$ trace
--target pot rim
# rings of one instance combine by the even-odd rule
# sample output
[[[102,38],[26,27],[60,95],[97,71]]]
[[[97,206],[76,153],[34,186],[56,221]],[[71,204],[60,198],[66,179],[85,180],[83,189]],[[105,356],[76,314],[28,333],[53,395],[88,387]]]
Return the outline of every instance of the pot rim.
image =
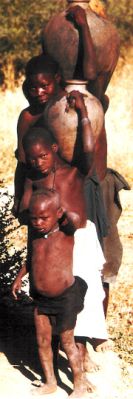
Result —
[[[76,84],[81,85],[89,83],[88,82],[88,80],[84,80],[72,79],[68,79],[64,81],[66,82],[64,83],[69,84]]]

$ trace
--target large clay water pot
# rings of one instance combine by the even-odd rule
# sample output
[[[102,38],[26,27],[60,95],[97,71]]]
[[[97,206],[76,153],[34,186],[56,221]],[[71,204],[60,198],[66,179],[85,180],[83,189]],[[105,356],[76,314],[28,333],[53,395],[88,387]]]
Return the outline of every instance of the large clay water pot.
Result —
[[[85,104],[87,108],[88,114],[89,119],[90,119],[94,137],[95,141],[99,135],[103,127],[104,120],[104,116],[103,109],[99,100],[90,93],[88,91],[86,88],[87,81],[67,81],[66,93],[61,99],[57,100],[53,99],[49,101],[45,108],[44,115],[44,121],[50,131],[51,131],[58,142],[61,156],[68,162],[70,163],[76,158],[74,157],[77,140],[78,130],[78,119],[77,112],[72,108],[68,106],[67,95],[73,90],[77,90],[82,93],[83,93],[84,97]]]
[[[74,78],[74,73],[77,62],[78,57],[79,43],[79,32],[75,27],[73,23],[66,18],[66,10],[54,16],[50,19],[48,23],[43,30],[42,35],[42,42],[45,48],[48,52],[59,64],[61,68],[63,76],[65,80]],[[119,55],[120,40],[119,39],[118,33],[115,27],[108,19],[98,15],[91,9],[89,5],[90,1],[71,0],[67,0],[68,6],[67,11],[70,6],[80,5],[81,7],[85,9],[86,14],[88,23],[96,52],[97,60],[97,66],[98,74],[103,73],[108,74],[109,78],[108,81],[109,81],[117,63]],[[80,77],[83,79],[85,77]]]

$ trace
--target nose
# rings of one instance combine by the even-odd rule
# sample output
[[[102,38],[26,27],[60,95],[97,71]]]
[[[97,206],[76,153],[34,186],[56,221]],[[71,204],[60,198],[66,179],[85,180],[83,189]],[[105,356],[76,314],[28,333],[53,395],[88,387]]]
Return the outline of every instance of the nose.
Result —
[[[45,90],[46,89],[40,87],[36,88],[36,90],[37,96],[41,96],[43,92],[44,94]]]
[[[41,219],[40,218],[36,218],[38,219],[34,220],[34,225],[37,227],[41,226]]]
[[[42,161],[39,157],[36,161],[36,166],[39,167],[42,165]]]

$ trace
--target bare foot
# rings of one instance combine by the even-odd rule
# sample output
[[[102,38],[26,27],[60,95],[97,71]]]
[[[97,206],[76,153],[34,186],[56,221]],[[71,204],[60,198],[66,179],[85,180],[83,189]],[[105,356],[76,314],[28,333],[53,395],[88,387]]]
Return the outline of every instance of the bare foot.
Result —
[[[69,397],[72,398],[76,398],[80,399],[81,398],[88,397],[88,392],[91,393],[95,392],[96,388],[90,381],[89,382],[85,376],[84,377],[82,383],[79,387],[75,387],[74,391],[73,392]]]
[[[54,384],[43,384],[37,388],[36,388],[32,390],[32,394],[36,396],[37,395],[43,395],[52,393],[56,391],[57,389],[57,384],[55,383],[56,384],[52,383]]]
[[[100,365],[96,364],[91,358],[87,350],[86,351],[85,356],[83,364],[84,372],[93,372],[97,371],[101,368]]]
[[[106,352],[112,350],[113,350],[113,342],[111,340],[107,340],[93,339],[93,347],[96,352]]]

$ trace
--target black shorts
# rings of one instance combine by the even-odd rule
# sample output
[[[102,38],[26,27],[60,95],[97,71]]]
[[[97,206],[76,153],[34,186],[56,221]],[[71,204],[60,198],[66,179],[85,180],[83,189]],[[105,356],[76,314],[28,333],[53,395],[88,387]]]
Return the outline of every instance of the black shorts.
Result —
[[[64,293],[56,297],[47,297],[40,294],[36,292],[32,293],[33,298],[36,306],[38,310],[38,314],[44,314],[48,316],[54,328],[56,335],[67,330],[71,330],[75,327],[77,316],[77,314],[83,310],[84,304],[84,298],[87,290],[87,286],[86,282],[82,279],[76,275],[74,284],[65,290]]]

